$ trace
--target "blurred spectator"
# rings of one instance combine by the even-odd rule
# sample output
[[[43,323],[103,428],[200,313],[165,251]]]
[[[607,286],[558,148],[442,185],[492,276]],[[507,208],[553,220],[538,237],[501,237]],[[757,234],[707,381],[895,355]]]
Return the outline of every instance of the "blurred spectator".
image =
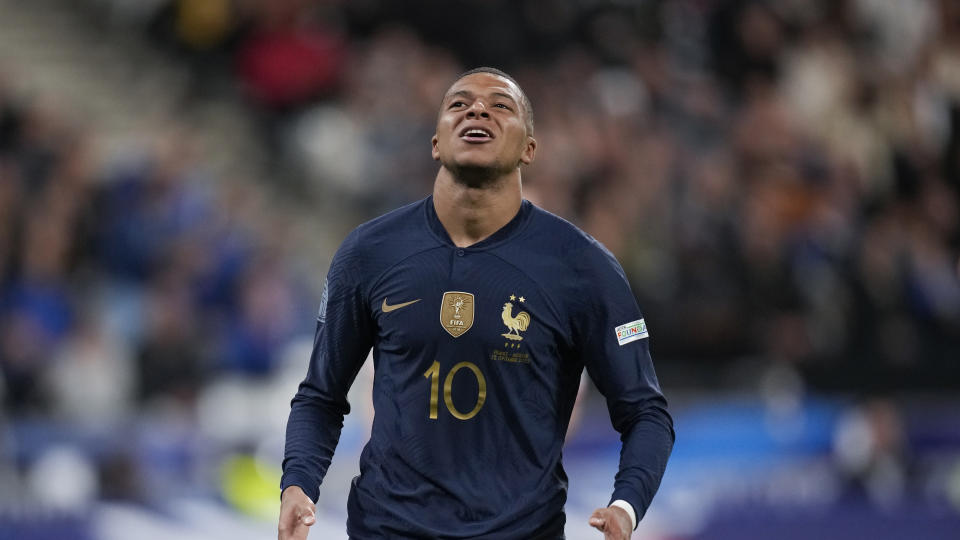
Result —
[[[139,283],[149,279],[153,272],[163,267],[165,261],[171,258],[182,241],[201,228],[209,216],[209,204],[195,179],[198,171],[191,167],[193,159],[188,146],[172,137],[163,141],[156,156],[149,156],[143,162],[127,167],[108,183],[104,192],[100,220],[102,242],[100,248],[104,250],[101,254],[108,269],[118,278],[129,279]]]
[[[136,353],[138,370],[138,395],[143,401],[170,400],[187,411],[193,405],[212,362],[204,357],[209,353],[201,339],[204,321],[197,319],[186,278],[179,268],[171,268],[154,277],[149,286],[146,301],[146,323],[143,336]]]
[[[275,366],[277,354],[283,345],[293,338],[299,326],[295,323],[298,315],[292,292],[276,261],[264,259],[253,264],[238,283],[239,301],[236,312],[228,323],[222,355],[224,366],[233,371],[255,375],[268,375]]]
[[[846,477],[849,489],[865,494],[872,502],[888,507],[899,503],[907,490],[907,460],[904,431],[899,411],[893,403],[883,400],[876,400],[851,410],[837,424],[834,439],[834,456],[837,466]]]
[[[298,105],[332,91],[342,69],[344,50],[340,38],[321,21],[316,20],[312,2],[301,0],[253,1],[252,27],[238,50],[238,72],[253,98],[260,104],[268,108],[278,110]]]
[[[177,38],[181,43],[194,51],[201,52],[210,50],[222,45],[227,41],[236,22],[235,4],[229,0],[179,0],[171,4],[175,12],[175,29]]]
[[[193,99],[215,95],[218,84],[222,78],[230,73],[230,60],[237,43],[243,32],[245,22],[241,8],[242,2],[234,0],[175,0],[166,2],[146,14],[148,31],[157,41],[172,50],[190,69],[191,79],[187,95]]]
[[[52,417],[92,428],[119,425],[136,413],[133,407],[134,383],[134,373],[129,361],[131,354],[117,338],[107,332],[95,313],[91,313],[80,319],[77,328],[64,343],[45,375],[45,396],[50,400]]]

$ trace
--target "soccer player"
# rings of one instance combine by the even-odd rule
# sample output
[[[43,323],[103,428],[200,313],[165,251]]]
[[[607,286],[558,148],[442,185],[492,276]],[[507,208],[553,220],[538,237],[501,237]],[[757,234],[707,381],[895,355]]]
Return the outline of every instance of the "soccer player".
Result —
[[[608,539],[628,539],[657,491],[674,440],[673,425],[650,359],[647,328],[620,265],[602,245],[569,223],[522,199],[520,166],[533,162],[536,148],[531,104],[513,77],[493,68],[476,68],[458,78],[443,97],[431,154],[440,164],[432,195],[360,226],[349,235],[334,256],[326,280],[308,373],[292,402],[286,436],[279,532],[280,540],[306,538],[320,484],[329,465],[349,406],[346,395],[369,350],[373,346],[375,415],[370,439],[360,457],[360,475],[353,480],[348,500],[347,534],[353,539],[416,538],[563,539],[567,478],[561,463],[562,446],[584,366],[606,399],[613,426],[621,434],[622,450],[610,505],[596,510],[588,521]]]

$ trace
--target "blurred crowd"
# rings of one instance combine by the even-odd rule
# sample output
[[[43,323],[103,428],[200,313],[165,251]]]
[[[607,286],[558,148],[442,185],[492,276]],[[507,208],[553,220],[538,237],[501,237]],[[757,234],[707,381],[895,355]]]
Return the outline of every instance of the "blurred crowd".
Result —
[[[312,332],[313,287],[296,274],[293,239],[282,216],[267,210],[263,195],[253,186],[211,183],[184,133],[161,134],[150,148],[133,149],[116,162],[105,162],[91,151],[86,133],[42,105],[18,99],[0,89],[0,369],[5,409],[16,414],[53,413],[77,420],[97,420],[125,414],[135,405],[159,400],[192,408],[198,391],[209,377],[229,372],[260,376],[270,373],[279,352],[293,336]]]
[[[163,2],[140,22],[164,45],[191,60],[201,88],[217,73],[236,82],[264,122],[264,133],[281,162],[295,167],[321,197],[336,198],[353,211],[350,225],[428,193],[436,169],[427,152],[439,98],[457,72],[477,64],[494,64],[514,73],[531,96],[537,115],[538,161],[524,173],[525,196],[577,223],[609,247],[623,262],[655,334],[657,357],[697,363],[707,384],[735,360],[749,358],[795,365],[820,388],[894,390],[900,386],[950,388],[960,383],[960,181],[960,7],[949,0],[893,0],[791,1],[729,0],[600,2],[555,0],[496,1],[404,2],[179,0]]]
[[[386,210],[427,195],[437,171],[428,149],[441,96],[459,71],[482,64],[504,68],[519,80],[534,103],[538,159],[523,172],[524,196],[583,227],[612,250],[623,264],[651,328],[654,354],[665,386],[736,387],[747,369],[783,369],[819,389],[859,393],[957,389],[960,382],[960,4],[950,0],[634,0],[452,0],[448,2],[367,0],[88,0],[79,4],[96,24],[137,32],[190,67],[194,97],[238,90],[261,125],[279,174],[263,181],[297,183],[323,208],[337,207],[338,228],[348,229]],[[173,129],[155,136],[155,144],[110,160],[94,154],[83,126],[70,123],[51,106],[12,95],[0,81],[0,390],[6,414],[22,420],[36,413],[71,422],[119,422],[155,410],[197,414],[202,392],[228,376],[264,380],[277,372],[285,348],[312,335],[317,286],[326,268],[309,267],[301,256],[305,241],[257,185],[212,180],[187,133]],[[895,410],[885,401],[862,410],[836,438],[840,467],[868,487],[876,459],[864,453],[864,437],[882,440],[898,457],[905,437]],[[98,472],[119,497],[141,494],[121,458]],[[299,376],[308,356],[297,356]]]

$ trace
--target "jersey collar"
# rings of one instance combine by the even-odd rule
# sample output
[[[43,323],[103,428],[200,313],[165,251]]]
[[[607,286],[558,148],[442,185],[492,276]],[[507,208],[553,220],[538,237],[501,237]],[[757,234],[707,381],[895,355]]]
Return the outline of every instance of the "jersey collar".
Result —
[[[471,250],[483,250],[493,247],[510,239],[524,229],[533,213],[533,206],[531,202],[524,199],[518,212],[509,222],[485,239],[462,249]],[[429,230],[443,243],[450,246],[455,246],[437,215],[433,203],[431,194],[423,202],[425,216]]]

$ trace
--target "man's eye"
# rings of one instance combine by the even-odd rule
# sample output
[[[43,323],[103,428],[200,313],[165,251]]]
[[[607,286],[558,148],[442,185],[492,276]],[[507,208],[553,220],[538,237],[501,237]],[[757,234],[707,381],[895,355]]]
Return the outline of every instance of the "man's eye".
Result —
[[[505,104],[501,103],[498,103],[493,106],[498,107],[508,110],[512,110],[510,107]]]
[[[452,103],[451,102],[450,108],[458,107],[466,105],[465,104],[465,103],[461,101],[456,101]]]

